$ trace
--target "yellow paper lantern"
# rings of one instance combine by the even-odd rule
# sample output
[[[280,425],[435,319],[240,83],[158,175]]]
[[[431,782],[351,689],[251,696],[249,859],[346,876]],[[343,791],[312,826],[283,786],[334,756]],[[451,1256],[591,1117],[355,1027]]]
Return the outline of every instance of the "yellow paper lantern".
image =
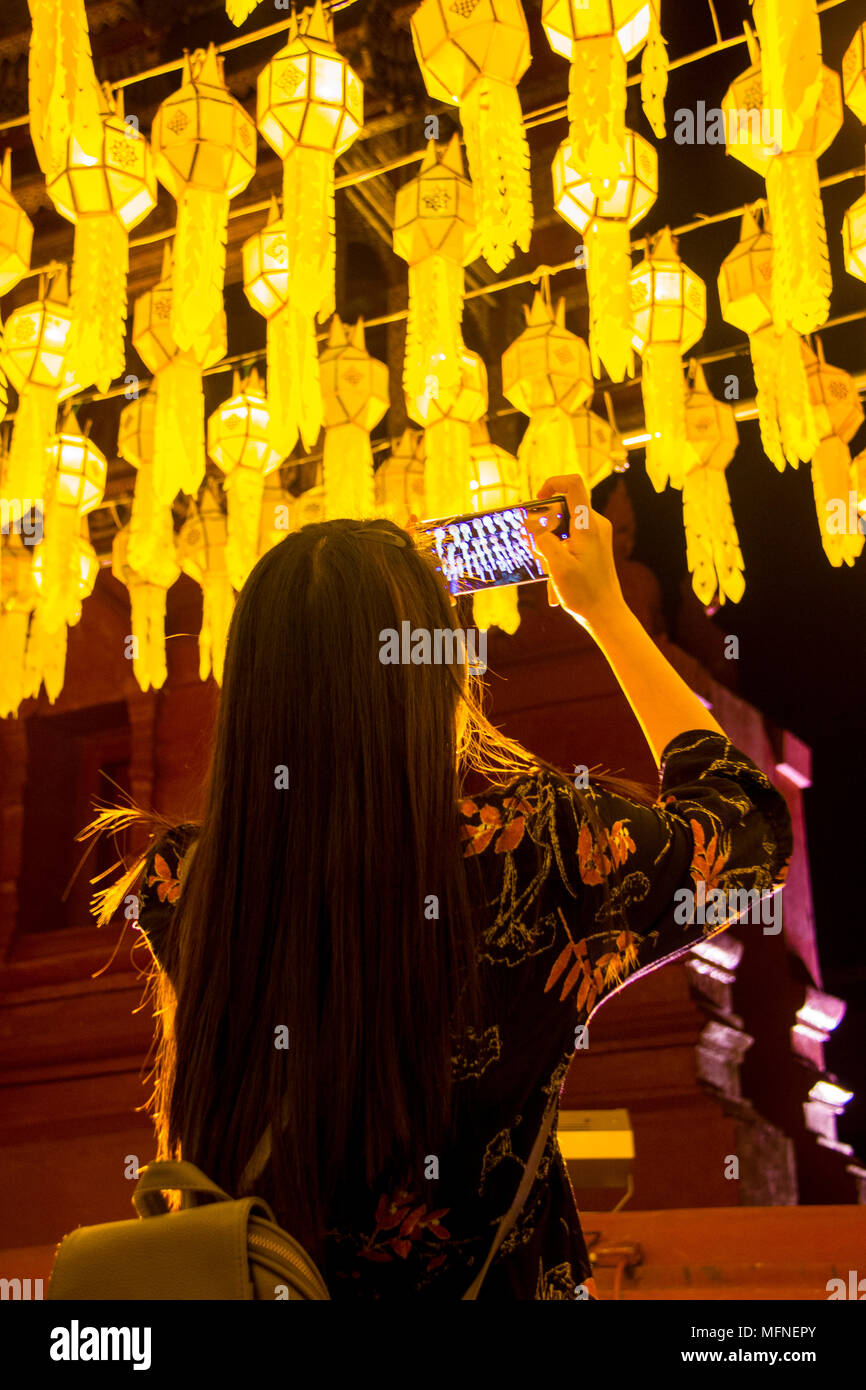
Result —
[[[842,64],[842,80],[845,102],[863,124],[866,124],[866,20],[856,31],[843,57]]]
[[[774,327],[772,308],[773,241],[765,224],[762,230],[750,208],[741,221],[740,240],[722,263],[717,283],[722,317],[748,335],[756,388],[756,399],[763,451],[779,471],[811,458],[819,442],[814,420],[799,335],[787,324],[779,334]]]
[[[848,443],[865,419],[855,382],[847,372],[826,363],[822,343],[817,339],[818,356],[803,342],[802,348],[820,442],[812,460],[812,478],[815,503],[824,551],[833,566],[852,565],[863,549],[864,536],[859,524],[852,524],[852,512],[858,511],[856,494],[851,508],[852,461]]]
[[[739,602],[745,589],[743,560],[724,471],[737,450],[739,440],[734,408],[710,394],[703,370],[696,361],[690,367],[693,379],[686,401],[685,412],[687,448],[682,486],[687,561],[692,577],[693,590],[704,605],[709,606],[713,600]]]
[[[388,407],[389,371],[387,365],[371,357],[366,349],[363,318],[347,333],[339,317],[335,315],[332,321],[328,343],[321,356],[321,373],[325,420],[325,442],[323,460],[323,479],[328,517],[368,517],[374,513],[373,457],[369,437],[371,430],[383,417]]]
[[[13,196],[11,180],[11,150],[7,149],[0,165],[0,295],[7,294],[29,270],[33,236],[33,227],[29,218]]]
[[[271,446],[268,402],[259,375],[254,369],[244,381],[235,372],[231,398],[221,404],[208,420],[207,437],[208,454],[226,475],[224,488],[228,503],[228,533],[226,559],[230,581],[235,589],[241,589],[258,557],[258,536],[265,476],[279,467],[280,456]]]
[[[555,209],[585,237],[587,284],[590,312],[590,342],[593,376],[600,377],[602,361],[612,380],[620,381],[633,373],[630,273],[632,268],[629,229],[643,218],[656,201],[658,185],[658,163],[655,148],[631,129],[624,133],[623,153],[615,182],[607,185],[608,195],[603,199],[594,196],[591,177],[577,163],[570,140],[560,145],[552,165]]]
[[[47,631],[57,630],[65,624],[74,625],[80,612],[79,586],[81,557],[79,542],[82,518],[102,501],[107,473],[107,459],[87,436],[79,431],[74,415],[68,414],[48,449],[50,486],[46,502],[43,540],[37,550],[40,618]]]
[[[376,514],[384,517],[405,528],[411,515],[421,520],[427,516],[424,480],[425,456],[423,431],[407,427],[399,438],[392,440],[391,453],[381,461],[374,474],[374,498]]]
[[[574,167],[586,176],[594,198],[608,199],[625,155],[626,61],[644,46],[643,98],[645,114],[659,139],[665,134],[663,101],[667,85],[667,57],[659,25],[658,0],[544,0],[541,21],[553,50],[569,60],[568,135]]]
[[[845,267],[849,274],[866,281],[866,194],[864,194],[845,212],[842,229]]]
[[[292,299],[288,222],[280,216],[276,199],[272,197],[267,224],[244,242],[242,249],[244,289],[248,301],[267,321],[268,400],[270,409],[271,443],[282,459],[291,454],[300,433],[306,448],[312,449],[322,426],[323,410],[318,352],[313,317],[297,310]]]
[[[409,299],[404,356],[403,385],[410,417],[422,421],[430,398],[448,399],[461,383],[463,345],[461,328],[464,286],[463,267],[477,256],[480,244],[476,227],[472,186],[465,176],[459,141],[456,135],[443,147],[430,140],[419,174],[398,189],[395,202],[393,243],[395,252],[408,262]]]
[[[631,273],[633,344],[643,359],[642,390],[647,435],[646,470],[656,491],[663,491],[668,482],[677,487],[681,485],[685,447],[685,391],[681,357],[702,335],[706,322],[706,288],[703,281],[680,260],[670,228],[665,228],[651,241],[646,257]]]
[[[410,19],[415,52],[429,96],[459,106],[473,186],[482,254],[493,270],[500,271],[513,258],[515,245],[528,251],[533,223],[529,149],[516,85],[530,64],[529,34],[521,0],[423,0]]]
[[[30,693],[25,687],[25,657],[28,627],[31,613],[37,600],[37,592],[33,575],[33,547],[25,543],[20,534],[13,531],[0,535],[0,649],[4,653],[0,664],[0,718],[15,716],[22,701]]]
[[[565,299],[559,298],[555,311],[543,292],[537,291],[530,307],[524,306],[527,327],[502,356],[502,388],[504,397],[530,419],[518,450],[533,495],[551,473],[551,460],[556,460],[556,471],[571,472],[577,469],[573,415],[591,400],[593,392],[589,350],[583,340],[565,328]]]
[[[71,544],[64,558],[66,563],[62,574],[58,574],[51,548],[46,549],[44,540],[35,550],[33,561],[33,577],[38,596],[28,631],[23,680],[26,694],[36,696],[43,682],[49,702],[53,704],[63,689],[67,651],[68,628],[77,625],[82,615],[82,603],[93,591],[100,566],[98,558],[89,538],[89,531],[86,517],[81,517],[77,536],[73,535]],[[52,610],[51,596],[58,580],[67,588],[66,617],[57,624],[57,614]]]
[[[571,412],[571,419],[576,469],[584,479],[589,489],[593,489],[613,473],[623,473],[629,469],[627,451],[619,433],[607,420],[585,406]]]
[[[486,413],[488,402],[487,371],[479,355],[464,350],[461,358],[462,370],[460,389],[448,397],[428,398],[425,408],[425,493],[428,514],[432,518],[469,512],[472,508],[471,425]]]
[[[492,509],[517,505],[528,500],[529,485],[524,464],[502,447],[492,443],[486,423],[480,420],[471,426],[471,455],[472,477],[470,481],[474,512],[484,512]],[[517,631],[520,621],[518,602],[519,589],[517,585],[508,585],[477,592],[473,595],[473,616],[476,626],[484,632],[494,625],[510,635]]]
[[[171,331],[177,345],[186,351],[205,333],[222,311],[229,201],[245,188],[256,170],[256,124],[226,87],[221,59],[213,44],[185,56],[181,87],[160,105],[154,118],[151,136],[157,177],[178,202],[173,268]]]
[[[227,560],[228,532],[226,518],[220,499],[220,489],[213,479],[207,478],[199,502],[191,501],[189,517],[182,526],[177,539],[177,557],[182,569],[201,586],[203,593],[203,613],[199,644],[199,677],[204,682],[211,673],[217,684],[222,684],[227,636],[235,601],[235,597],[228,571]]]
[[[2,364],[20,398],[4,485],[4,497],[21,499],[42,498],[49,464],[48,449],[54,431],[59,400],[77,389],[77,384],[70,374],[67,357],[72,318],[68,300],[66,273],[62,268],[47,293],[40,279],[40,298],[14,310],[7,321],[4,334]]]
[[[32,26],[29,61],[29,126],[35,152],[46,181],[50,181],[64,164],[69,140],[74,137],[83,151],[94,160],[98,158],[101,136],[99,86],[94,69],[84,0],[66,0],[62,5],[53,0],[28,0]]]
[[[222,306],[203,334],[185,351],[177,347],[172,331],[173,276],[170,246],[165,247],[161,279],[153,288],[134,301],[132,343],[144,362],[158,379],[155,426],[153,486],[158,500],[170,504],[180,490],[194,496],[205,473],[204,405],[202,370],[219,362],[226,352],[226,317]]]
[[[73,132],[68,145],[64,165],[46,187],[57,211],[76,226],[70,304],[74,326],[69,349],[70,366],[80,386],[95,382],[101,391],[107,390],[112,380],[124,373],[129,252],[128,234],[156,205],[156,181],[148,143],[140,131],[124,122],[122,98],[114,99],[107,84],[101,91],[101,147],[95,160],[79,146]]]
[[[167,591],[180,575],[180,567],[175,560],[175,546],[170,514],[163,511],[163,519],[168,521],[161,538],[163,543],[157,569],[153,569],[144,576],[129,563],[129,548],[131,536],[130,524],[116,531],[112,546],[112,575],[128,588],[130,599],[133,674],[142,691],[161,689],[167,677],[165,637],[165,620]]]

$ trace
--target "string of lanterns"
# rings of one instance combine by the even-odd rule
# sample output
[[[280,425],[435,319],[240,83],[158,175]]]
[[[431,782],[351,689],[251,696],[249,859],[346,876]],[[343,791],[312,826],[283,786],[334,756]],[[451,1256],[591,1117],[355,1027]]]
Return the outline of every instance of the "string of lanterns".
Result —
[[[129,233],[155,207],[157,179],[177,200],[177,222],[158,283],[132,305],[132,341],[154,380],[121,414],[117,449],[137,471],[131,514],[114,539],[111,572],[130,590],[132,666],[141,689],[159,689],[166,679],[164,623],[167,590],[183,570],[204,590],[199,675],[219,680],[234,597],[259,557],[292,527],[336,515],[437,515],[514,503],[543,480],[552,454],[593,486],[627,465],[616,427],[589,408],[602,364],[613,382],[634,376],[634,353],[641,355],[647,473],[658,492],[670,485],[682,491],[687,560],[700,601],[738,602],[744,590],[743,562],[724,473],[738,446],[734,410],[711,395],[699,365],[682,361],[706,328],[706,286],[682,260],[669,227],[649,239],[643,261],[632,267],[630,233],[658,197],[658,158],[653,144],[625,126],[626,63],[642,50],[641,96],[653,134],[663,138],[667,60],[657,0],[543,0],[542,24],[551,48],[569,62],[568,133],[552,163],[553,206],[582,235],[590,311],[589,342],[564,328],[564,300],[552,305],[547,278],[526,312],[526,329],[502,354],[502,394],[529,419],[516,458],[489,439],[487,368],[462,340],[464,268],[480,255],[498,272],[529,243],[534,219],[525,126],[516,87],[532,59],[522,0],[423,0],[410,20],[414,48],[428,95],[459,108],[469,171],[456,136],[442,145],[431,139],[420,169],[396,194],[393,250],[408,263],[409,305],[402,377],[410,427],[375,471],[369,434],[388,409],[388,368],[367,353],[363,320],[348,326],[335,313],[334,166],[363,126],[363,83],[335,46],[331,10],[319,1],[288,22],[286,42],[259,74],[255,121],[230,93],[215,45],[184,55],[180,86],[157,110],[149,140],[124,117],[122,99],[95,79],[83,0],[56,9],[46,0],[31,0],[30,126],[53,206],[76,227],[70,292],[65,271],[40,279],[36,298],[9,315],[0,356],[0,420],[7,409],[6,377],[19,396],[10,449],[0,463],[0,501],[10,507],[41,503],[43,540],[29,548],[13,530],[0,541],[0,637],[19,657],[0,673],[0,717],[43,687],[52,703],[62,689],[67,629],[77,623],[97,570],[85,517],[103,498],[108,462],[61,404],[93,384],[103,392],[124,370]],[[778,6],[755,0],[749,66],[722,99],[730,151],[766,180],[767,209],[761,224],[750,210],[718,276],[722,314],[750,339],[763,450],[777,469],[810,463],[821,539],[830,563],[852,565],[864,546],[861,528],[832,524],[834,503],[853,494],[858,514],[866,514],[866,451],[852,461],[848,445],[863,418],[855,383],[806,340],[828,320],[831,285],[817,162],[841,126],[843,100],[866,121],[866,23],[855,32],[839,76],[822,64],[815,0],[791,0],[781,23]],[[283,161],[282,206],[273,198],[265,225],[242,246],[244,292],[267,323],[267,387],[253,370],[205,422],[201,374],[226,357],[224,278],[228,205],[255,174],[257,131]],[[13,196],[9,152],[0,167],[0,295],[29,273],[33,228]],[[299,440],[310,450],[324,428],[322,481],[297,500],[284,491],[278,471]],[[866,194],[845,215],[842,231],[846,271],[866,281]],[[519,623],[516,588],[475,596],[475,622],[513,632]],[[762,122],[732,137],[741,111],[781,111],[782,139],[770,139]],[[187,519],[175,539],[171,505],[180,492],[191,498]],[[228,17],[240,25],[257,0],[227,0]],[[315,324],[331,319],[326,346],[318,352]],[[224,477],[204,477],[209,456]]]

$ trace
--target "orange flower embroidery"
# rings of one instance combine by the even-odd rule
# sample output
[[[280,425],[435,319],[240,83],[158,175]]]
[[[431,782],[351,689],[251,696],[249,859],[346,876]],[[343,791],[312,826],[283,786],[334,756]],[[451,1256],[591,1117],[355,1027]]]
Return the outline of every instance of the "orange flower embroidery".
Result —
[[[718,837],[715,833],[707,843],[704,830],[700,822],[692,819],[690,823],[694,838],[694,852],[690,869],[691,877],[696,884],[703,881],[709,889],[715,887],[720,881],[729,856],[718,851]]]
[[[461,829],[461,837],[468,842],[464,848],[464,857],[482,853],[496,836],[496,842],[494,848],[496,853],[503,853],[513,850],[521,842],[525,828],[525,817],[531,813],[532,807],[527,801],[507,796],[503,801],[503,806],[509,809],[516,808],[516,813],[505,824],[499,808],[486,802],[479,807],[472,799],[461,802],[460,810],[463,817],[479,816],[481,824],[475,825],[464,825]]]
[[[168,863],[161,854],[156,853],[154,857],[154,866],[156,873],[150,876],[147,881],[147,886],[151,887],[156,883],[159,901],[164,903],[175,904],[180,894],[180,879],[172,876]]]
[[[376,1212],[376,1228],[367,1246],[359,1252],[363,1257],[376,1262],[390,1262],[395,1256],[405,1260],[413,1248],[412,1242],[421,1240],[427,1230],[438,1240],[450,1240],[450,1233],[441,1224],[440,1218],[447,1214],[447,1208],[429,1212],[425,1204],[417,1202],[415,1198],[405,1190],[400,1190],[391,1197],[381,1195]],[[382,1244],[374,1244],[378,1235],[386,1231],[397,1232]],[[442,1255],[429,1262],[429,1268],[437,1267],[446,1257]]]
[[[581,826],[578,839],[578,862],[581,879],[588,885],[597,885],[611,873],[613,867],[619,867],[624,864],[629,854],[635,852],[636,846],[629,833],[627,821],[619,820],[614,823],[609,830],[604,830],[598,839],[594,836],[588,823],[584,822]]]

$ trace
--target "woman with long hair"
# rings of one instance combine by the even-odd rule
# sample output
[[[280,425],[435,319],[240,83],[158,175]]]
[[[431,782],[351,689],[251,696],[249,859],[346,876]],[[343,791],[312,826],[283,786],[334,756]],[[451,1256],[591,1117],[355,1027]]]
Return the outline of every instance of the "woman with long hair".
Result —
[[[333,1298],[461,1297],[483,1263],[499,1221],[510,1205],[548,1108],[555,1107],[581,1030],[612,992],[729,924],[737,912],[682,913],[693,890],[771,894],[783,884],[793,842],[784,799],[755,764],[740,752],[660,653],[622,599],[613,560],[610,523],[591,510],[585,484],[574,476],[550,479],[539,495],[566,494],[575,524],[567,541],[535,531],[551,598],[593,634],[632,706],[661,772],[658,794],[603,776],[581,786],[494,729],[481,711],[479,673],[459,661],[403,664],[383,660],[383,639],[392,630],[454,631],[457,619],[444,584],[412,533],[386,521],[337,520],[303,526],[261,557],[239,595],[230,628],[216,734],[202,820],[160,827],[146,852],[114,888],[97,895],[103,922],[138,883],[139,925],[155,959],[150,981],[159,1027],[152,1104],[160,1157],[189,1159],[235,1198],[255,1191],[319,1265]],[[567,1173],[552,1129],[520,1217],[491,1264],[479,1297],[493,1299],[595,1298],[590,1263]],[[466,791],[470,773],[485,789]]]

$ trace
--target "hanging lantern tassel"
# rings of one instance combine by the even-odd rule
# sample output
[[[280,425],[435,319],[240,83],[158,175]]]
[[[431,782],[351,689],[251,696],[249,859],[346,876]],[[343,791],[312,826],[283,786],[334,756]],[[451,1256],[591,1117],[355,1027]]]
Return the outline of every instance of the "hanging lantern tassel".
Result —
[[[667,90],[669,66],[666,44],[661,31],[659,9],[661,0],[648,0],[648,32],[641,63],[641,97],[644,112],[656,137],[662,139],[666,134],[664,100]]]
[[[812,154],[786,154],[775,157],[766,174],[769,212],[776,254],[773,277],[773,314],[776,327],[780,333],[789,323],[799,333],[809,334],[825,322],[829,314],[832,280],[817,162]]]
[[[63,166],[68,140],[73,136],[85,154],[94,160],[98,157],[101,135],[99,88],[94,69],[84,0],[72,0],[59,4],[54,0],[28,0],[32,24],[29,64],[29,111],[31,135],[38,161],[47,181]]]
[[[424,418],[425,471],[424,482],[428,514],[433,518],[469,512],[473,509],[471,424],[481,419],[487,410],[488,392],[486,367],[478,355],[464,350],[461,361],[463,369],[460,389],[449,397],[427,400]]]
[[[625,147],[626,64],[618,38],[612,33],[583,40],[574,45],[569,71],[567,114],[569,122],[569,138],[576,166],[589,172],[591,190],[596,198],[606,198],[617,181]]]
[[[476,201],[476,209],[483,256],[492,270],[501,271],[513,258],[515,245],[525,252],[529,249],[533,223],[533,210],[530,177],[530,156],[519,97],[515,86],[489,77],[482,77],[476,81],[461,104],[461,117]]]
[[[461,323],[463,311],[464,275],[461,265],[442,256],[433,255],[409,267],[409,311],[407,321],[403,382],[404,390],[409,399],[451,391],[458,384],[462,348]]]
[[[643,356],[642,393],[645,415],[645,430],[649,437],[646,443],[646,471],[656,491],[663,492],[668,482],[676,487],[681,486],[684,454],[686,444],[685,423],[685,388],[680,347],[669,343],[657,343],[646,346]]]
[[[265,476],[279,467],[280,455],[272,448],[268,403],[259,374],[253,369],[242,383],[239,373],[234,372],[232,396],[221,404],[208,420],[208,454],[226,475],[224,486],[228,507],[226,562],[231,583],[237,591],[242,588],[258,557],[259,527]]]
[[[64,267],[47,293],[41,277],[39,299],[18,307],[10,315],[5,327],[3,362],[11,383],[20,396],[3,486],[3,495],[10,498],[35,499],[43,497],[50,462],[48,452],[55,429],[58,404],[61,394],[68,393],[70,383],[67,375],[68,351],[72,322]]]
[[[599,217],[592,222],[586,232],[587,287],[590,310],[590,344],[594,376],[600,377],[602,361],[613,381],[620,381],[634,373],[634,360],[631,338],[631,293],[629,279],[632,267],[628,222]]]
[[[43,683],[50,704],[54,703],[61,692],[64,684],[68,640],[68,627],[64,625],[57,629],[47,628],[38,604],[30,621],[25,658],[25,670],[26,696],[36,697]]]
[[[19,397],[19,404],[15,419],[3,492],[5,496],[36,499],[42,496],[47,469],[47,446],[54,432],[57,413],[57,392],[51,388],[30,385]]]
[[[386,364],[371,357],[366,349],[363,320],[359,319],[348,336],[339,316],[335,314],[331,325],[328,344],[321,357],[322,389],[325,412],[325,440],[323,462],[323,479],[328,517],[366,517],[374,514],[374,465],[369,432],[383,417],[388,407],[389,372]]]
[[[822,344],[819,338],[817,355],[804,343],[802,347],[817,425],[821,438],[812,460],[812,480],[816,510],[824,551],[832,566],[852,565],[863,550],[864,536],[858,520],[858,498],[855,473],[848,444],[863,422],[864,414],[855,382],[847,372],[826,363]]]
[[[693,381],[686,403],[686,444],[684,452],[683,513],[688,565],[692,578],[693,591],[706,607],[714,600],[739,602],[745,590],[744,565],[724,471],[738,447],[738,431],[733,407],[713,396],[708,389],[703,370],[695,361],[691,366]]]
[[[198,582],[203,591],[203,613],[199,644],[199,677],[204,683],[212,673],[217,684],[222,685],[227,637],[235,600],[227,565],[227,531],[226,520],[219,499],[219,491],[212,479],[207,479],[200,504],[192,503],[189,516],[178,535],[177,557],[182,569]]]
[[[37,594],[33,578],[32,547],[27,546],[19,533],[10,530],[0,538],[0,649],[3,653],[3,659],[0,663],[0,718],[15,716],[22,701],[28,693],[25,689],[25,656],[30,615],[35,605]]]
[[[112,575],[128,588],[131,616],[131,634],[134,640],[132,664],[134,677],[142,691],[161,689],[167,677],[165,637],[165,618],[167,591],[181,573],[174,557],[175,545],[170,515],[166,513],[169,525],[161,527],[162,552],[154,561],[146,575],[134,569],[129,562],[131,533],[131,523],[116,532],[112,546]]]
[[[193,496],[201,482],[205,456],[204,411],[205,405],[200,364],[178,354],[160,371],[157,396],[153,484],[156,496],[165,502],[171,502],[179,490]]]
[[[226,0],[226,12],[229,19],[236,27],[240,27],[259,4],[261,0]]]
[[[525,500],[529,489],[525,468],[520,459],[501,447],[493,444],[486,424],[480,420],[470,427],[472,445],[471,452],[473,495],[473,510],[484,513],[492,508],[516,505]],[[494,625],[511,636],[521,624],[518,603],[519,588],[516,584],[476,592],[473,596],[473,618],[476,626],[484,632]]]

